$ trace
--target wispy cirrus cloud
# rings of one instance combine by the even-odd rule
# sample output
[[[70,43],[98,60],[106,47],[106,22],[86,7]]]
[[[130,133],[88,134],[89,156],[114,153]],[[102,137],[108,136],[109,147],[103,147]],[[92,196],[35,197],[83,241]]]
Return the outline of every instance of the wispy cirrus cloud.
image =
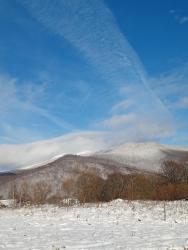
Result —
[[[188,95],[188,63],[184,63],[184,64],[158,77],[150,79],[151,85],[153,89],[157,94],[163,101],[169,109],[173,110],[175,108],[180,108],[178,109],[185,108],[186,104]]]
[[[9,166],[16,166],[18,157],[21,166],[45,160],[58,154],[67,153],[77,153],[87,150],[96,151],[113,144],[131,141],[140,141],[155,140],[170,137],[176,133],[177,125],[173,118],[174,110],[186,109],[188,88],[187,79],[188,65],[154,78],[149,77],[140,59],[125,35],[120,29],[112,13],[103,0],[15,0],[22,6],[21,10],[26,12],[24,16],[33,17],[31,23],[34,19],[34,26],[29,26],[30,30],[29,38],[35,38],[35,28],[39,28],[39,38],[45,29],[45,39],[47,38],[46,33],[50,34],[49,45],[55,40],[53,51],[57,44],[64,42],[62,47],[68,48],[84,61],[89,69],[94,72],[94,76],[87,77],[85,82],[78,73],[75,81],[60,73],[63,67],[60,59],[60,67],[52,73],[52,79],[48,80],[48,74],[37,82],[25,81],[9,76],[0,75],[0,115],[3,122],[0,123],[0,140],[7,143],[26,142],[42,139],[42,135],[46,133],[45,129],[52,131],[49,137],[54,136],[52,129],[60,128],[58,134],[69,133],[53,140],[18,146],[0,145],[0,164]],[[186,23],[188,15],[182,15],[178,17],[178,23]],[[74,74],[75,67],[67,66],[69,73]],[[85,70],[79,62],[74,64],[79,68],[80,72]],[[64,56],[59,45],[57,52]],[[36,50],[36,57],[41,54],[37,52],[39,48],[34,46]],[[38,72],[42,70],[40,66],[35,65]],[[4,157],[8,149],[10,158]],[[22,20],[22,28],[26,23]],[[52,60],[49,55],[45,59]],[[61,75],[57,81],[58,72]],[[38,63],[35,57],[34,63]],[[176,15],[173,10],[171,14]],[[29,53],[28,57],[33,56]]]
[[[121,129],[127,127],[127,125],[129,125],[135,123],[136,119],[136,117],[134,113],[127,113],[129,114],[119,115],[115,115],[101,122],[101,125],[105,127],[106,128],[108,128],[116,130]]]
[[[178,142],[182,143],[182,142],[186,144],[188,142],[184,139],[187,138],[187,127],[188,107],[188,64],[184,62],[184,64],[178,67],[177,67],[170,71],[158,77],[150,79],[152,87],[153,85],[153,89],[163,101],[168,108],[169,109],[170,109],[176,119],[176,129],[175,138],[174,140],[172,136],[172,143],[176,140]]]
[[[126,100],[121,100],[123,101],[117,102],[114,106],[113,105],[111,110],[112,112],[113,113],[120,113],[125,112],[131,108],[135,105],[135,101],[132,99],[127,98]]]
[[[56,0],[52,2],[48,0],[35,0],[31,1],[27,0],[19,0],[17,1],[27,8],[34,17],[50,31],[68,41],[87,61],[99,73],[106,83],[101,85],[97,90],[98,100],[96,97],[95,102],[103,100],[100,104],[104,104],[104,100],[108,101],[109,107],[105,117],[101,118],[98,124],[105,124],[106,121],[120,118],[122,123],[126,127],[126,122],[124,118],[129,115],[125,109],[129,107],[131,112],[137,116],[137,121],[142,120],[144,116],[146,120],[160,120],[160,127],[166,126],[168,118],[170,120],[169,127],[171,126],[171,115],[168,109],[152,89],[149,84],[147,74],[139,58],[125,36],[120,30],[112,13],[102,0],[80,0],[76,1],[72,0]],[[123,87],[130,88],[132,91],[128,94],[124,94],[120,91]],[[125,113],[118,117],[120,110]],[[113,113],[114,118],[110,116]],[[133,133],[137,133],[136,129]],[[147,133],[144,135],[147,137]]]
[[[69,130],[74,129],[72,125],[60,118],[54,115],[47,109],[41,107],[38,101],[44,94],[46,86],[42,84],[37,85],[30,83],[22,83],[20,87],[20,81],[7,75],[0,75],[0,113],[1,119],[0,132],[1,132],[0,136],[3,140],[5,142],[9,143],[19,141],[28,141],[40,139],[43,137],[43,134],[36,129],[38,128],[33,128],[31,123],[33,118],[34,120],[41,117],[52,123],[53,123],[65,130]],[[12,125],[14,120],[17,120],[16,124]]]
[[[60,137],[47,140],[40,141],[28,144],[14,145],[0,145],[0,171],[6,171],[24,167],[33,166],[36,164],[43,163],[43,164],[50,159],[54,159],[54,157],[61,156],[67,154],[81,154],[95,152],[104,148],[108,146],[108,142],[105,139],[105,133],[103,133],[92,131],[86,131],[88,132],[83,132],[69,133],[65,135]],[[6,156],[8,151],[9,157]]]

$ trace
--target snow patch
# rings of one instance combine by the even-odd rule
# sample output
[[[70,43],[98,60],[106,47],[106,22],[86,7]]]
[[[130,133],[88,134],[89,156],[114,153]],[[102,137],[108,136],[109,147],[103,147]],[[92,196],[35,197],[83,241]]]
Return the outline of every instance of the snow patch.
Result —
[[[166,202],[166,221],[164,218],[164,202],[124,201],[119,199],[108,203],[98,204],[87,204],[83,206],[65,207],[44,206],[36,208],[6,209],[0,209],[0,249],[17,250],[26,250],[33,249],[48,250],[77,249],[103,250],[126,249],[183,249],[188,248],[188,216],[187,212],[188,208],[188,202],[184,201]]]

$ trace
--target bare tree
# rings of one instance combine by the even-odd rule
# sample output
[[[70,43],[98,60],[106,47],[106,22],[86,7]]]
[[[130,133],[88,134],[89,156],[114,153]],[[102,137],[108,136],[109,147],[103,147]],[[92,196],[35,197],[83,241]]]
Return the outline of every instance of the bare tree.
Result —
[[[161,166],[161,172],[163,176],[165,176],[170,183],[178,183],[183,182],[188,180],[188,168],[185,164],[177,162],[172,160],[167,160],[169,161],[164,161]]]
[[[78,198],[81,203],[90,202],[95,202],[102,201],[103,199],[103,192],[104,180],[98,176],[94,173],[88,172],[84,172],[86,173],[82,173],[78,178],[75,184],[75,197]]]
[[[32,186],[32,197],[33,203],[40,204],[40,203],[44,203],[46,202],[48,197],[51,192],[51,185],[45,182],[41,182],[43,181],[39,182]]]

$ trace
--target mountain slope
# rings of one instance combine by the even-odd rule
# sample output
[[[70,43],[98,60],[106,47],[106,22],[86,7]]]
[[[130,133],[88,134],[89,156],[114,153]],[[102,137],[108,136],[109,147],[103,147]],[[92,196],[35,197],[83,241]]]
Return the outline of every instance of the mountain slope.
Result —
[[[150,171],[158,171],[163,161],[171,159],[175,160],[186,161],[188,160],[188,148],[181,148],[158,144],[153,142],[141,143],[128,143],[117,146],[110,147],[100,139],[100,134],[92,133],[87,133],[73,134],[49,140],[29,144],[19,145],[0,145],[0,171],[13,171],[19,169],[23,169],[36,168],[54,161],[59,158],[67,154],[80,155],[92,155],[98,158],[109,159],[119,163],[125,164],[134,168],[143,169]]]
[[[126,164],[128,165],[136,168],[155,172],[159,170],[162,162],[166,160],[174,160],[186,162],[188,161],[188,149],[186,148],[179,148],[148,142],[150,143],[129,143],[118,146],[104,151],[101,151],[95,154],[96,157],[107,159],[110,159],[119,163]]]
[[[54,156],[44,163],[37,164],[29,168],[23,168],[7,172],[2,172],[0,175],[0,195],[7,196],[13,183],[19,184],[24,182],[33,183],[44,181],[50,184],[54,193],[61,188],[63,182],[69,179],[75,179],[81,173],[87,171],[95,173],[103,178],[107,178],[108,174],[117,173],[129,174],[134,173],[143,173],[151,175],[154,173],[159,171],[161,164],[164,160],[176,160],[184,162],[188,162],[188,149],[171,147],[154,143],[131,143],[125,144],[97,152],[92,154],[83,156],[75,155],[67,155],[63,156],[59,155]],[[80,148],[78,144],[76,148]],[[54,144],[58,142],[55,140]],[[43,150],[44,146],[40,149]],[[48,150],[46,154],[48,156]]]
[[[48,140],[41,141],[28,144],[14,145],[0,145],[0,171],[9,171],[22,168],[29,167],[36,167],[39,165],[43,165],[49,162],[53,161],[57,158],[67,154],[76,154],[80,155],[93,153],[106,147],[106,145],[101,138],[100,133],[92,132],[86,132],[82,133],[76,133]]]
[[[50,184],[52,189],[52,193],[57,193],[57,190],[60,190],[64,181],[69,180],[75,180],[79,174],[86,172],[94,173],[101,177],[105,179],[109,174],[116,173],[120,173],[127,174],[143,172],[134,168],[127,166],[129,165],[119,163],[112,160],[91,156],[86,156],[66,155],[54,161],[39,167],[29,169],[13,171],[14,172],[8,172],[0,174],[0,195],[6,197],[10,191],[13,184],[19,185],[22,183],[30,183],[34,184],[40,182],[44,182]]]

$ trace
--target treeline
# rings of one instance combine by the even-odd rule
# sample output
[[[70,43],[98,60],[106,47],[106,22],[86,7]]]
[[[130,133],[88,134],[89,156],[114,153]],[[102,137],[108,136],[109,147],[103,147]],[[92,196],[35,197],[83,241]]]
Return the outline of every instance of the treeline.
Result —
[[[184,199],[188,199],[188,165],[184,163],[178,162],[171,160],[167,161],[165,161],[161,166],[160,174],[163,177],[161,183],[158,184],[156,190],[157,197],[156,198],[160,200],[173,200]]]
[[[11,187],[10,189],[9,196],[10,199],[14,199],[17,204],[17,205],[34,204],[42,204],[47,203],[52,191],[51,185],[45,182],[46,181],[42,181],[35,183],[30,183],[26,181],[22,181],[21,183],[17,184],[14,183]]]
[[[173,161],[164,161],[158,174],[129,174],[113,173],[106,179],[101,178],[96,172],[82,172],[74,179],[68,179],[62,182],[62,185],[58,192],[53,193],[51,185],[44,182],[39,182],[34,184],[30,184],[24,181],[20,186],[13,185],[11,189],[10,196],[20,204],[30,203],[34,204],[51,203],[59,203],[64,198],[73,198],[78,199],[81,203],[94,202],[107,202],[118,198],[132,200],[175,200],[188,198],[188,169],[187,165]]]
[[[74,196],[78,198],[82,202],[91,202],[110,201],[118,198],[132,200],[171,200],[184,199],[188,198],[188,166],[182,163],[174,161],[166,161],[162,163],[159,173],[155,174],[129,174],[125,175],[120,173],[115,173],[108,176],[108,179],[105,180],[95,174],[91,173],[82,173],[79,177],[76,182],[69,180],[64,183],[64,187],[68,186],[70,190],[74,190],[73,192]]]

